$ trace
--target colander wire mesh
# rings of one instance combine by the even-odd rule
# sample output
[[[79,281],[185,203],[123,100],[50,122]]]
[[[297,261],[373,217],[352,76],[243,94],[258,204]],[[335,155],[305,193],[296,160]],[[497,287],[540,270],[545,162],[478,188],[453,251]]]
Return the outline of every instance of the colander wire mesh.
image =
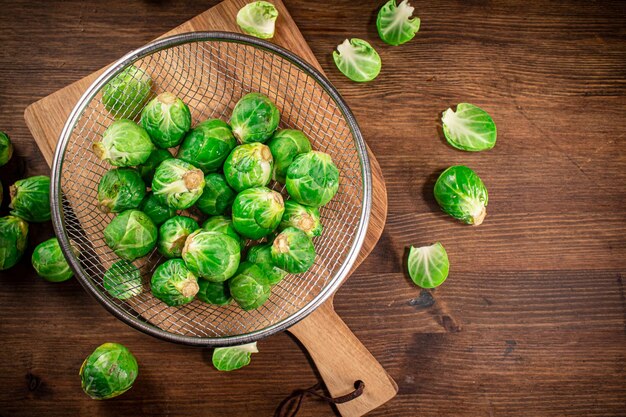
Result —
[[[60,140],[53,165],[53,213],[55,228],[65,251],[84,286],[119,318],[149,333],[175,341],[205,345],[230,345],[257,339],[279,330],[299,319],[321,302],[336,288],[356,258],[366,230],[369,213],[369,167],[364,145],[354,119],[340,97],[322,76],[296,56],[269,43],[241,35],[215,32],[180,35],[153,43],[121,59],[87,91],[70,116]],[[227,121],[236,102],[247,92],[260,92],[270,97],[280,110],[281,120],[279,127],[299,129],[309,137],[314,149],[330,154],[340,172],[340,188],[334,199],[320,210],[324,233],[314,239],[317,256],[314,266],[305,274],[289,275],[273,288],[271,298],[257,310],[245,312],[234,303],[228,306],[214,306],[196,300],[182,307],[169,307],[150,294],[150,276],[162,259],[156,251],[133,263],[141,270],[143,293],[124,301],[112,298],[102,285],[103,274],[118,258],[104,242],[102,231],[116,214],[105,214],[97,209],[97,186],[103,174],[113,167],[95,157],[91,148],[114,119],[101,102],[102,88],[111,77],[130,65],[135,65],[151,76],[153,83],[151,98],[167,90],[179,97],[190,107],[193,125],[212,117]],[[80,249],[82,255],[77,259],[68,250],[70,240]],[[282,185],[272,182],[269,186],[289,198]],[[139,109],[131,109],[126,116],[139,113]]]

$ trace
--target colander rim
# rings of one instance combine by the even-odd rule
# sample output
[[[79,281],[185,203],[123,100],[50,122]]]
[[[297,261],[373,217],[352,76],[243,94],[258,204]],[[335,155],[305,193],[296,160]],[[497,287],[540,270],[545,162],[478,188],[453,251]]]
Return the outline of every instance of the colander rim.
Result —
[[[371,170],[366,146],[355,118],[346,103],[336,89],[323,74],[302,58],[282,47],[267,41],[238,33],[215,31],[203,31],[183,33],[158,39],[128,53],[113,63],[92,83],[81,97],[70,114],[59,137],[52,164],[51,179],[51,210],[53,227],[63,252],[78,280],[85,290],[118,319],[130,326],[151,336],[172,342],[200,347],[219,347],[239,345],[253,342],[285,330],[306,317],[330,297],[339,287],[348,275],[358,256],[366,235],[371,212],[372,187]],[[172,47],[188,43],[205,41],[231,42],[249,45],[273,53],[290,62],[315,80],[332,99],[338,107],[350,129],[360,161],[363,191],[361,214],[356,234],[346,258],[338,270],[317,295],[301,308],[283,319],[264,328],[240,335],[213,337],[203,337],[183,335],[170,332],[131,315],[102,294],[88,273],[84,271],[78,259],[71,249],[70,240],[65,229],[62,208],[61,180],[63,169],[63,158],[74,128],[86,107],[105,84],[129,65],[151,54]]]

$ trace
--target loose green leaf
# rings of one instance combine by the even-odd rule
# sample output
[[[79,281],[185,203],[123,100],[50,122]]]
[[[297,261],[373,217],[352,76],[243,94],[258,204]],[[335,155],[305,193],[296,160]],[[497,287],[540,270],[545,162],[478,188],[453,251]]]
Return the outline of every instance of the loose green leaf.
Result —
[[[412,18],[414,7],[410,6],[407,0],[403,0],[399,5],[396,5],[396,0],[389,0],[379,11],[376,24],[379,35],[382,40],[388,44],[396,46],[403,44],[413,39],[420,26],[420,19],[416,17]]]
[[[250,363],[252,353],[258,353],[256,342],[249,344],[238,346],[223,348],[216,348],[213,353],[212,361],[215,368],[220,371],[230,371],[242,368]]]
[[[491,149],[495,146],[497,134],[496,126],[490,115],[486,112],[478,107],[468,103],[461,103],[457,105],[456,113],[450,107],[442,114],[443,132],[449,144],[458,149],[468,151],[479,151]]]
[[[479,176],[472,170],[465,166],[452,166],[444,171],[439,177],[434,188],[434,194],[437,201],[443,211],[455,218],[463,221],[468,224],[478,225],[482,223],[486,215],[486,207],[488,203],[488,195],[487,190]]]
[[[257,1],[248,4],[239,10],[236,20],[240,28],[246,33],[259,38],[265,39],[269,39],[273,37],[275,32],[275,22],[278,16],[278,12],[273,4],[265,1]]]
[[[338,69],[346,76],[352,80],[358,82],[365,82],[370,81],[377,77],[380,72],[382,65],[380,57],[374,48],[367,42],[361,39],[354,38],[349,40],[347,39],[337,47],[337,51],[333,51],[333,58]]]
[[[418,247],[411,247],[409,253],[407,266],[410,277],[415,284],[423,288],[434,288],[440,285],[446,280],[449,270],[449,261],[445,249],[441,243],[438,242],[430,246]]]

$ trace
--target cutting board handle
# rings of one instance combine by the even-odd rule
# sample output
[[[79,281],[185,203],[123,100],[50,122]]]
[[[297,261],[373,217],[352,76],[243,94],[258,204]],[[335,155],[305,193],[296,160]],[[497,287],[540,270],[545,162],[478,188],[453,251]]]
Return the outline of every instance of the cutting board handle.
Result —
[[[365,387],[361,396],[342,404],[337,404],[337,408],[343,417],[359,417],[387,402],[397,394],[398,389],[397,384],[341,319],[334,310],[331,299],[319,307],[305,319],[288,329],[307,349],[324,381],[328,390],[333,397],[343,396],[354,391],[356,381],[363,381]]]

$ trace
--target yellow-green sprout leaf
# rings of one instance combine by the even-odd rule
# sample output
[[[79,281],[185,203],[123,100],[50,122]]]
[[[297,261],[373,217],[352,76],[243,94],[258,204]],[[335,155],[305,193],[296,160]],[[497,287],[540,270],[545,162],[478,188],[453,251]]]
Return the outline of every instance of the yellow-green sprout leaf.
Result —
[[[376,24],[379,35],[382,40],[388,44],[396,46],[403,44],[413,39],[420,26],[420,19],[417,17],[412,17],[414,9],[408,2],[408,0],[404,0],[398,5],[396,5],[396,0],[389,0],[379,11]]]
[[[275,22],[278,16],[278,12],[273,4],[265,1],[257,1],[248,4],[239,10],[236,20],[240,28],[246,33],[253,36],[264,39],[269,39],[274,36],[275,28]]]
[[[442,114],[443,132],[449,144],[458,149],[468,151],[479,151],[491,149],[495,146],[497,133],[496,126],[493,120],[489,114],[478,107],[468,103],[461,103],[457,105],[456,112],[449,108]]]
[[[252,353],[258,353],[256,342],[253,343],[233,347],[221,348],[216,348],[213,353],[212,361],[215,368],[220,371],[230,371],[242,368],[250,363]]]
[[[361,39],[354,38],[349,40],[347,39],[337,47],[337,51],[333,51],[333,58],[338,69],[346,76],[350,79],[357,82],[365,82],[370,81],[377,77],[380,72],[382,65],[380,57],[374,48],[367,42]]]
[[[417,285],[423,288],[434,288],[440,285],[446,280],[449,270],[449,262],[447,254],[442,244],[438,242],[430,246],[418,247],[420,248],[412,247],[410,249],[408,259],[408,272],[413,282]]]

